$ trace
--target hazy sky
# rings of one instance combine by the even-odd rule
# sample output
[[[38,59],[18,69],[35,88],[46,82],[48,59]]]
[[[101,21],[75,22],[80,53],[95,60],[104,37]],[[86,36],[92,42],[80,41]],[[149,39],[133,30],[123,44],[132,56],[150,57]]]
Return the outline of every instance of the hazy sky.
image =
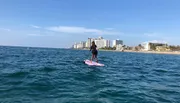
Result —
[[[86,41],[88,37],[97,37],[102,36],[106,39],[112,40],[115,39],[122,39],[126,45],[135,45],[145,41],[150,41],[155,40],[168,42],[169,44],[173,44],[177,45],[180,44],[180,0],[0,0],[0,45],[16,45],[25,46],[58,47],[69,47],[75,42],[82,41]]]

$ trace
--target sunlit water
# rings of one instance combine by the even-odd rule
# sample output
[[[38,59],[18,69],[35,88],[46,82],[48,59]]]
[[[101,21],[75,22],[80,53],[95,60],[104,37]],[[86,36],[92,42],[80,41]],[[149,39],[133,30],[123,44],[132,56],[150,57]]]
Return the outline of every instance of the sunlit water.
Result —
[[[38,48],[31,48],[9,47],[0,47],[0,103],[61,103],[180,103],[180,55],[149,54],[134,53],[110,52],[100,51],[98,56],[99,58],[99,62],[105,64],[105,67],[96,67],[88,66],[82,61],[90,58],[90,52],[85,50],[70,50],[60,49]]]

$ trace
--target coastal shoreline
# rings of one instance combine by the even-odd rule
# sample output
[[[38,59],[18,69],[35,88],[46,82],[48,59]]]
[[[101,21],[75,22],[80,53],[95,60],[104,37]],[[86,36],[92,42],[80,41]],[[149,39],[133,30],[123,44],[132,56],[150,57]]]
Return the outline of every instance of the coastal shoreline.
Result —
[[[101,50],[103,49],[99,50],[100,51],[116,52],[126,52],[137,53],[141,53],[154,54],[167,54],[176,55],[180,55],[180,52],[178,51],[168,51],[170,52],[166,51],[167,52],[163,51],[165,52],[161,51],[140,51],[126,50],[122,51],[114,50]],[[77,50],[90,50],[88,49],[74,49]]]
[[[180,55],[180,52],[177,52],[173,51],[169,52],[155,51],[140,51],[126,50],[122,51],[112,50],[99,50],[102,51],[106,51],[119,52],[126,52],[137,53],[141,53],[154,54],[169,54],[176,55]]]
[[[126,52],[132,52],[141,53],[154,54],[167,54],[176,55],[180,55],[180,52],[171,51],[167,52],[166,50],[166,52],[160,51],[137,51],[127,50],[123,51]]]

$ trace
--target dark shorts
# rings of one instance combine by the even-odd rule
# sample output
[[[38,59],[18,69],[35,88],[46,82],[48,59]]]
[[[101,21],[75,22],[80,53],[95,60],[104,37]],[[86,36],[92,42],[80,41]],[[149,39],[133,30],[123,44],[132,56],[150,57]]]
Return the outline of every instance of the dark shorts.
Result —
[[[97,49],[96,51],[92,51],[93,56],[94,54],[96,57],[98,53]]]

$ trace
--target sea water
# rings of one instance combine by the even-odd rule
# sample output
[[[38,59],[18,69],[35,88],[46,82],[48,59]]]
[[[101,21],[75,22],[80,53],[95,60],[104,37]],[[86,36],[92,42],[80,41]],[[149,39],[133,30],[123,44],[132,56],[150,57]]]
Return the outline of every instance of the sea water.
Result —
[[[151,54],[135,53],[119,52],[115,52],[99,51],[98,57],[100,62],[106,65],[102,67],[89,66],[83,63],[83,60],[90,59],[91,55],[90,51],[82,50],[58,49],[45,48],[7,47],[2,46],[0,49],[0,103],[180,103],[180,55]]]

